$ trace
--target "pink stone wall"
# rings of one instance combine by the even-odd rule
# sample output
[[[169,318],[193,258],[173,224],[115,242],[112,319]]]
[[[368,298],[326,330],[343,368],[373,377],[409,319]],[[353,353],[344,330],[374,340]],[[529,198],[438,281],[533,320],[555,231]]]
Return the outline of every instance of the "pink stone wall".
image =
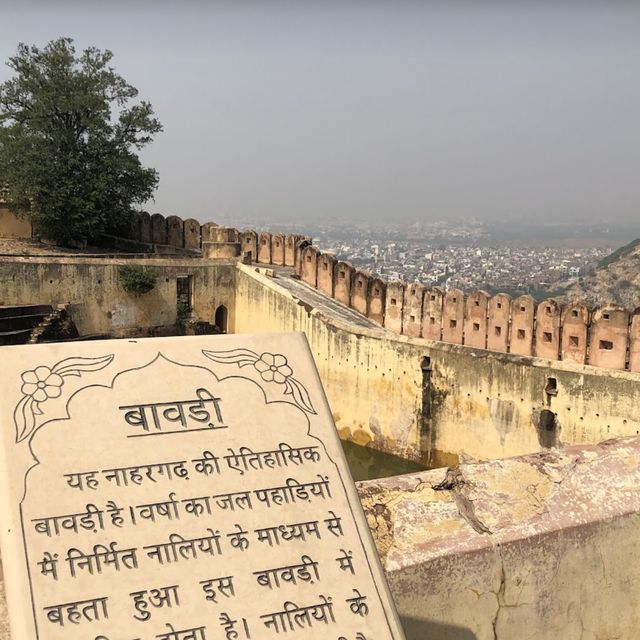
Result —
[[[478,291],[469,295],[466,300],[466,310],[464,324],[464,344],[473,347],[485,349],[487,342],[487,316],[489,295],[484,291]]]
[[[403,313],[403,334],[412,337],[421,337],[423,302],[424,287],[420,284],[416,283],[406,284],[405,293],[405,299]]]
[[[537,306],[536,313],[535,354],[537,357],[555,360],[559,359],[560,339],[560,326],[561,314],[559,305],[555,300],[549,299],[542,302]]]
[[[443,311],[442,340],[449,343],[462,344],[463,340],[465,299],[463,291],[457,289],[451,289],[445,293],[443,304]]]
[[[572,304],[564,308],[562,314],[561,347],[561,355],[562,359],[580,364],[584,364],[586,360],[587,350],[587,342],[589,319],[589,311],[584,305],[578,304]]]
[[[531,356],[533,352],[533,337],[536,305],[535,300],[529,295],[521,295],[511,302],[510,352],[515,355]]]
[[[595,309],[591,325],[591,335],[589,351],[589,364],[596,366],[612,369],[625,369],[627,354],[627,347],[629,335],[629,313],[623,307],[611,304]]]
[[[439,341],[442,339],[442,318],[444,294],[441,289],[435,287],[424,291],[423,299],[422,336],[427,339]]]
[[[401,333],[402,329],[402,313],[403,309],[405,288],[404,283],[396,281],[387,283],[385,310],[384,326],[391,330]]]
[[[506,294],[499,293],[491,297],[488,303],[487,344],[487,349],[505,353],[508,351],[509,339],[509,326],[511,307],[511,298]]]
[[[369,277],[368,273],[358,270],[354,274],[351,290],[351,297],[350,306],[363,315],[367,315],[367,303],[369,284]]]

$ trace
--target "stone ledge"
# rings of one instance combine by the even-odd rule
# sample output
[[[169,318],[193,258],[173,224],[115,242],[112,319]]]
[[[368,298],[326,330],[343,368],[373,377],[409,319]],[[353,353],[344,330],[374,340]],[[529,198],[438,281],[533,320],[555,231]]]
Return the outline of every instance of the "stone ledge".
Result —
[[[539,639],[576,638],[635,638],[640,619],[640,440],[636,437],[513,458],[360,483],[357,487],[409,639],[426,637],[436,629],[446,638],[489,640],[523,637]]]

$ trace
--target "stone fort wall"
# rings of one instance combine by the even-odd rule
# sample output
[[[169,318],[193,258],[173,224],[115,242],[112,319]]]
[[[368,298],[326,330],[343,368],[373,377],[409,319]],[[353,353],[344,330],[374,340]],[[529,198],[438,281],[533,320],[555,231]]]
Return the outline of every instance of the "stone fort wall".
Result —
[[[191,288],[192,310],[195,318],[214,324],[216,311],[221,304],[228,310],[228,329],[233,330],[235,304],[235,268],[233,263],[224,263],[194,258],[127,256],[52,256],[6,257],[0,256],[0,305],[25,305],[32,304],[67,305],[70,314],[81,336],[101,334],[117,337],[152,335],[176,324],[178,312],[177,278],[188,277]],[[133,264],[140,265],[156,274],[156,285],[151,291],[142,295],[135,295],[124,290],[121,284],[120,266]]]
[[[300,279],[329,297],[350,307],[379,324],[402,335],[467,346],[520,356],[531,356],[620,370],[640,372],[640,308],[630,311],[619,305],[607,304],[591,309],[579,303],[562,305],[552,299],[536,302],[529,294],[514,298],[502,293],[490,295],[482,290],[467,294],[458,289],[425,288],[421,284],[381,280],[312,245],[309,238],[301,235],[260,232],[223,227],[211,222],[201,225],[196,219],[141,212],[137,214],[128,237],[122,240],[131,243],[131,249],[141,248],[163,253],[184,251],[214,259],[241,259],[245,262],[294,268]],[[0,212],[0,236],[17,233],[16,220],[5,207]],[[21,221],[22,232],[27,226]]]
[[[237,266],[234,332],[242,333],[297,331],[306,333],[341,438],[435,466],[455,464],[462,450],[476,458],[503,458],[570,444],[591,443],[640,433],[640,374],[528,356],[520,356],[403,335],[372,324],[368,327],[349,321],[338,313],[333,314],[298,297],[272,269],[241,264]]]
[[[482,290],[467,295],[459,289],[424,288],[421,284],[396,281],[389,282],[376,278],[346,262],[338,261],[334,255],[322,252],[312,245],[300,246],[296,267],[298,275],[304,282],[365,315],[385,327],[403,335],[467,346],[520,356],[529,356],[621,370],[640,371],[640,308],[631,312],[618,305],[608,304],[591,309],[579,303],[563,305],[552,299],[537,303],[529,294],[514,298],[502,293],[491,296]]]

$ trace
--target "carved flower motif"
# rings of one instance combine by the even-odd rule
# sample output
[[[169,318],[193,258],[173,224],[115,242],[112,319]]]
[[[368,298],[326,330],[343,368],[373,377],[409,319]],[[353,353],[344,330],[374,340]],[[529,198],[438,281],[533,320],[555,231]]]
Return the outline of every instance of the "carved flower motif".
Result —
[[[56,373],[53,373],[51,369],[45,366],[39,366],[36,369],[24,372],[21,377],[23,382],[21,390],[24,395],[32,398],[36,402],[43,402],[50,398],[58,398],[61,394],[61,388],[64,383],[62,376]]]
[[[264,352],[254,364],[254,366],[265,382],[275,382],[279,384],[284,384],[294,371],[287,365],[287,360],[283,355]]]

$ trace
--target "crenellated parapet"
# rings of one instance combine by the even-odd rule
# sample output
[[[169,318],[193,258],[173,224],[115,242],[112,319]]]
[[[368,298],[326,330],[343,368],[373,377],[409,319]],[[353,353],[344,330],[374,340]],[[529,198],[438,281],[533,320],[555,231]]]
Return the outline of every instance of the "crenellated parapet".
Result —
[[[336,258],[332,253],[322,252],[306,240],[296,245],[295,271],[302,280],[332,298],[368,317],[386,328],[406,336],[450,343],[520,356],[531,356],[553,360],[562,360],[612,369],[640,371],[640,308],[632,313],[620,306],[609,304],[590,309],[580,303],[562,304],[553,299],[537,302],[528,294],[514,298],[502,292],[492,295],[482,290],[467,294],[459,289],[443,290],[437,287],[425,288],[422,284],[397,281],[387,282]]]

